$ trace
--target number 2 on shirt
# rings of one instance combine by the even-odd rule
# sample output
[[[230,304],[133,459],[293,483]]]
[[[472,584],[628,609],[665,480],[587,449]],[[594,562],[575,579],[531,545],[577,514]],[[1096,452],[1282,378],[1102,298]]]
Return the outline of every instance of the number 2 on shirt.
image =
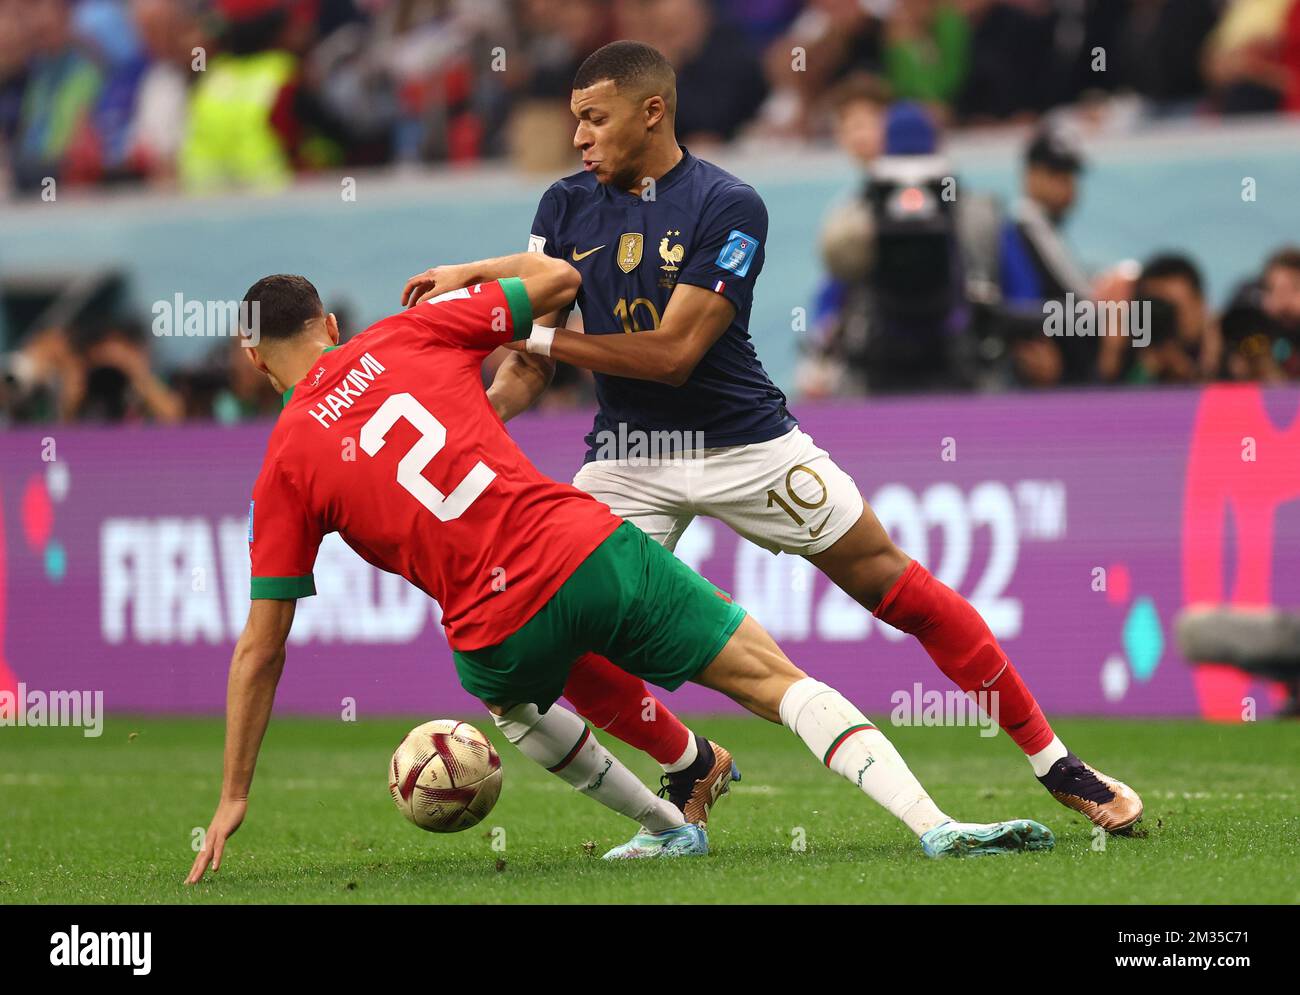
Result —
[[[385,444],[385,436],[398,420],[405,419],[421,433],[421,437],[398,463],[397,482],[442,522],[450,522],[460,517],[496,477],[496,473],[480,460],[449,495],[445,495],[422,475],[422,471],[445,446],[447,437],[446,427],[408,392],[390,395],[362,427],[359,440],[362,449],[372,458]]]

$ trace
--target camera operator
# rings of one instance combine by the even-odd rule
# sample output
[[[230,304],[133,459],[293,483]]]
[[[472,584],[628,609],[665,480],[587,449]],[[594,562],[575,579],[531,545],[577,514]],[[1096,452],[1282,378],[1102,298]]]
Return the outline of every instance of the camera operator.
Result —
[[[826,316],[818,356],[801,367],[800,386],[803,393],[876,393],[963,389],[974,384],[973,342],[969,334],[971,314],[967,291],[972,255],[995,256],[997,216],[989,198],[958,192],[948,161],[937,152],[937,129],[920,105],[903,102],[890,107],[885,122],[884,153],[868,164],[866,180],[857,197],[837,209],[822,234],[822,252],[833,279],[823,292],[822,309]],[[976,242],[982,228],[988,249],[981,254],[968,252],[963,236],[968,229]],[[988,220],[965,223],[962,216]]]

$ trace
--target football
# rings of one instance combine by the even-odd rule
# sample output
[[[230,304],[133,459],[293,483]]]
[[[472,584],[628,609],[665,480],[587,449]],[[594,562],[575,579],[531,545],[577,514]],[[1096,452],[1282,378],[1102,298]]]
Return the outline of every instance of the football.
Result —
[[[450,833],[470,828],[480,822],[493,808],[501,791],[501,764],[499,756],[487,738],[473,725],[458,720],[435,720],[418,725],[406,735],[393,754],[389,770],[390,791],[395,804],[405,817],[419,827],[431,832]]]

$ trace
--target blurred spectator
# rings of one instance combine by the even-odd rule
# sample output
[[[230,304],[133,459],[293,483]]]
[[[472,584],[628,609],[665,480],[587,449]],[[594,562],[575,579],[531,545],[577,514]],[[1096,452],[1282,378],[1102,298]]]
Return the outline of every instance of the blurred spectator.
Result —
[[[69,329],[48,328],[31,335],[21,347],[3,357],[3,380],[0,384],[0,402],[7,417],[15,421],[176,422],[184,416],[182,399],[153,372],[142,324],[101,319],[94,326]]]
[[[20,10],[25,0],[0,0],[0,158],[14,140],[20,124],[23,95],[26,82],[26,67],[28,58],[29,38],[24,28]]]
[[[806,135],[812,132],[817,110],[827,90],[845,76],[858,72],[879,75],[882,71],[882,23],[860,0],[808,0],[803,11],[784,34],[771,44],[763,58],[765,74],[772,92],[763,112],[764,123],[769,130],[784,134]]]
[[[1296,0],[1291,6],[1284,25],[1281,46],[1281,59],[1287,79],[1287,84],[1284,99],[1284,109],[1293,114],[1300,113],[1300,0]]]
[[[464,163],[505,150],[492,144],[507,118],[505,73],[496,68],[503,51],[508,63],[512,53],[502,42],[513,39],[510,15],[504,0],[388,0],[375,15],[371,45],[394,81],[399,110],[393,153],[398,162],[442,160]]]
[[[81,123],[69,148],[64,167],[65,180],[78,184],[114,182],[132,176],[127,164],[130,120],[140,83],[147,69],[148,61],[125,5],[113,0],[83,0],[74,7],[75,32],[93,55],[102,75],[102,82],[97,98],[85,119]]]
[[[192,80],[194,60],[200,56],[196,49],[206,50],[206,42],[193,4],[188,0],[131,0],[131,13],[143,47],[151,59],[140,82],[132,112],[127,140],[127,158],[135,175],[156,180],[167,180],[175,176],[177,159],[187,129],[189,89]]]
[[[618,7],[618,35],[655,45],[673,66],[677,77],[676,133],[684,144],[697,146],[731,140],[758,110],[766,95],[766,84],[758,58],[754,55],[742,33],[733,25],[716,17],[707,0],[623,0]]]
[[[1224,114],[1265,112],[1279,110],[1292,85],[1292,78],[1284,59],[1283,39],[1294,0],[1231,0],[1222,19],[1210,36],[1205,55],[1205,73],[1212,87],[1218,109]]]
[[[1022,316],[1026,334],[1018,336],[1011,348],[1015,373],[1021,382],[1038,387],[1058,383],[1081,383],[1091,379],[1096,369],[1096,339],[1092,337],[1049,337],[1043,334],[1043,303],[1050,300],[1064,301],[1068,293],[1078,300],[1090,297],[1087,279],[1060,235],[1060,227],[1077,200],[1077,175],[1083,168],[1082,156],[1060,132],[1050,127],[1038,131],[1026,150],[1022,192],[1002,230],[999,269],[1003,307]]]
[[[965,80],[970,62],[970,31],[968,22],[956,5],[946,0],[897,0],[886,23],[884,50],[884,71],[893,93],[900,99],[923,102],[944,121]]]
[[[888,87],[877,78],[864,73],[854,75],[846,79],[831,92],[829,100],[833,113],[835,142],[861,167],[867,170],[883,151],[885,126],[890,101]]]
[[[968,0],[965,7],[970,27],[970,67],[960,95],[957,109],[962,119],[973,123],[1012,118],[1043,109],[1048,97],[1053,53],[1053,22],[1050,5],[1040,0],[1025,0],[1009,3],[1002,0]]]
[[[757,53],[763,51],[786,30],[804,6],[803,0],[717,0],[715,5],[719,10],[723,19],[739,27],[747,37],[749,50]]]
[[[522,33],[522,58],[508,63],[506,80],[514,96],[506,135],[512,162],[523,171],[554,174],[572,171],[576,160],[572,141],[575,123],[570,110],[571,84],[585,56],[614,38],[610,7],[602,0],[522,0],[519,23]]]
[[[178,372],[174,380],[187,419],[214,420],[224,425],[256,418],[274,418],[283,406],[281,395],[270,385],[269,380],[250,363],[240,339],[233,337],[213,350],[202,366]]]
[[[94,106],[102,85],[102,74],[73,33],[71,0],[23,0],[16,9],[30,48],[30,61],[12,153],[13,183],[19,191],[41,192],[46,178],[61,179],[65,158],[81,125]]]
[[[1166,254],[1151,259],[1144,265],[1135,296],[1138,300],[1152,298],[1166,301],[1173,308],[1176,324],[1176,345],[1189,359],[1188,381],[1208,379],[1214,376],[1221,362],[1222,345],[1219,330],[1207,303],[1200,270],[1189,257],[1177,254]]]
[[[1218,20],[1220,5],[1216,0],[1139,0],[1130,4],[1122,35],[1119,68],[1126,83],[1151,102],[1159,115],[1190,110],[1202,96],[1205,88],[1202,65],[1206,40]]]
[[[298,69],[298,58],[287,48],[290,20],[287,5],[277,0],[221,0],[220,9],[226,20],[222,36],[223,52],[209,56],[192,95],[188,133],[180,151],[179,170],[183,185],[191,192],[209,192],[228,186],[271,188],[285,185],[291,176],[297,122],[291,117],[293,85]]]
[[[1193,261],[1185,255],[1170,253],[1155,256],[1146,262],[1125,301],[1132,300],[1137,307],[1147,309],[1150,339],[1146,347],[1137,347],[1134,338],[1111,335],[1101,340],[1100,374],[1102,379],[1133,383],[1195,383],[1214,377],[1222,359],[1218,330],[1205,299],[1201,274]]]
[[[1300,379],[1300,246],[1288,246],[1274,253],[1265,264],[1262,280],[1261,308],[1276,328],[1275,356],[1279,364],[1291,379]]]
[[[74,416],[76,420],[114,423],[143,421],[176,422],[184,418],[182,399],[153,372],[142,326],[131,323],[111,323],[90,332],[83,347],[84,388],[80,397],[75,399]]]
[[[1061,105],[1090,100],[1122,85],[1123,79],[1116,60],[1124,45],[1127,17],[1132,4],[1148,0],[1047,0],[1051,11],[1052,32],[1048,75],[1042,86],[1042,110],[1048,110]],[[1031,1],[1030,6],[1040,7],[1045,4]],[[1173,0],[1180,5],[1185,0]]]
[[[47,328],[33,334],[18,348],[0,357],[0,408],[5,420],[17,423],[63,421],[71,420],[75,412],[76,404],[84,391],[85,366],[73,346],[70,336],[62,328]]]
[[[1239,287],[1235,292],[1221,319],[1224,353],[1221,375],[1228,380],[1278,383],[1287,380],[1287,375],[1277,357],[1277,328],[1263,308],[1263,289],[1261,280],[1251,280]]]

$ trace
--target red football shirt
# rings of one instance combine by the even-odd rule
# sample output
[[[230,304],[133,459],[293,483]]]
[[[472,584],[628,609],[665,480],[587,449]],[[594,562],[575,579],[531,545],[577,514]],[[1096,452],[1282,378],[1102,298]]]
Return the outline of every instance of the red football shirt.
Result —
[[[384,319],[340,347],[325,352],[309,374],[286,395],[286,405],[272,433],[253,496],[249,527],[253,598],[292,599],[315,594],[312,569],[322,537],[334,530],[369,563],[404,577],[441,603],[449,644],[458,649],[474,649],[502,642],[535,614],[591,552],[621,524],[608,508],[580,490],[545,477],[523,455],[490,405],[481,382],[481,361],[495,347],[530,333],[533,315],[521,280],[511,278],[458,291]]]

